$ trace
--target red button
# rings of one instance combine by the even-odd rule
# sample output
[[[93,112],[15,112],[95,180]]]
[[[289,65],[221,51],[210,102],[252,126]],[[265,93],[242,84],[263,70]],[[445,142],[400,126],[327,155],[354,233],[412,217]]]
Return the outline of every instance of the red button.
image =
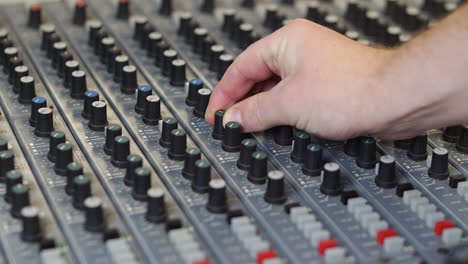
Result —
[[[210,260],[206,259],[208,260],[196,261],[191,264],[210,264],[211,263]]]
[[[397,235],[396,231],[394,229],[388,228],[390,229],[386,229],[378,231],[377,236],[377,242],[381,245],[383,245],[385,239],[389,237],[392,237]]]
[[[35,11],[40,11],[41,9],[41,5],[39,4],[34,4],[30,6],[30,10]]]
[[[318,247],[318,251],[320,255],[324,255],[326,250],[330,248],[333,248],[339,245],[335,239],[329,239],[327,240],[321,240],[319,243]]]
[[[262,251],[257,253],[257,264],[263,264],[264,261],[268,259],[275,258],[277,256],[275,251],[271,249],[269,250]]]
[[[87,5],[85,1],[77,1],[75,4],[76,7],[85,7]]]
[[[442,235],[444,229],[451,228],[455,226],[451,220],[443,220],[441,221],[436,222],[434,227],[434,231],[438,236]]]

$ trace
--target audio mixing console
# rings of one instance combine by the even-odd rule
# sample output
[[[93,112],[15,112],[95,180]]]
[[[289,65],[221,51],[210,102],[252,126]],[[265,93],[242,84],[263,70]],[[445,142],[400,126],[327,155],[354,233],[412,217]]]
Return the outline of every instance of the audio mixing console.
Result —
[[[270,264],[301,263],[468,263],[468,125],[432,130],[409,140],[386,142],[362,136],[342,142],[327,141],[288,126],[276,127],[262,133],[242,134],[239,123],[231,122],[222,127],[223,111],[216,112],[214,128],[203,119],[212,90],[236,56],[252,43],[296,18],[309,19],[366,45],[397,46],[407,41],[420,30],[431,26],[461,5],[463,1],[452,0],[320,0],[74,0],[27,3],[3,2],[0,7],[0,263],[247,263]]]

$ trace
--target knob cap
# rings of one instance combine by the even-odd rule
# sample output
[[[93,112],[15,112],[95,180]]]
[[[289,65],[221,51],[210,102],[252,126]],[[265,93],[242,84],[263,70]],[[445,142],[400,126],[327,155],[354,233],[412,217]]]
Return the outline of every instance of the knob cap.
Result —
[[[163,60],[161,66],[161,71],[164,77],[165,76],[169,76],[170,72],[172,68],[172,63],[177,57],[177,51],[176,51],[172,49],[168,49],[163,52],[163,56],[162,58]]]
[[[195,172],[192,181],[192,185],[191,183],[192,190],[198,193],[205,193],[208,191],[209,187],[209,183],[211,179],[211,167],[209,163],[205,160],[199,160],[195,162]]]
[[[170,84],[174,86],[184,86],[184,85],[186,81],[186,63],[184,60],[180,59],[176,59],[171,62],[170,79]]]
[[[263,184],[266,182],[267,174],[267,155],[265,152],[261,151],[257,151],[253,153],[252,154],[252,159],[248,174],[248,179],[251,183],[258,184]]]
[[[226,212],[228,208],[227,201],[226,186],[225,182],[221,179],[212,179],[209,183],[208,200],[206,206],[207,210],[212,213],[221,214]]]
[[[284,180],[284,173],[280,171],[276,170],[274,171],[270,171],[268,174],[268,179],[266,191],[264,197],[264,198],[267,203],[276,204],[283,204],[286,200]]]
[[[96,196],[91,196],[86,198],[84,202],[85,217],[85,221],[84,226],[87,231],[92,232],[101,232],[105,230],[105,225],[102,207],[102,199]]]
[[[376,140],[373,138],[369,137],[365,137],[361,139],[359,148],[359,152],[358,156],[356,160],[356,163],[358,167],[367,169],[374,168],[376,163],[377,163],[376,150]]]
[[[128,165],[127,163],[125,178],[124,176],[124,183],[128,186],[133,186],[135,181],[135,170],[143,165],[143,161],[141,156],[135,154],[131,154],[127,156]]]
[[[17,184],[21,184],[23,181],[23,177],[22,173],[16,170],[11,170],[6,173],[6,192],[4,198],[6,202],[11,203],[12,197],[12,187],[16,185]]]
[[[118,3],[116,15],[116,18],[124,20],[127,20],[129,17],[130,10],[129,6],[130,4],[128,0],[119,0]]]
[[[99,101],[99,93],[95,91],[87,91],[84,93],[84,97],[83,110],[81,114],[83,118],[88,119],[90,119],[92,111],[92,104],[97,101]]]
[[[6,176],[7,172],[14,169],[14,155],[12,151],[6,150],[2,150],[4,151],[0,151],[0,182],[2,182],[2,183],[6,181]]]
[[[222,78],[229,67],[233,62],[234,60],[234,56],[230,54],[223,54],[219,56],[218,61],[218,79],[221,80],[221,78]]]
[[[91,184],[90,180],[87,176],[81,175],[79,175],[74,178],[73,183],[74,187],[72,188],[74,189],[73,196],[73,207],[77,209],[84,209],[84,202],[91,194]]]
[[[461,128],[461,132],[456,144],[456,149],[460,152],[464,154],[467,154],[468,152],[468,125],[462,125]]]
[[[376,185],[381,188],[392,188],[396,187],[397,183],[397,180],[395,170],[395,160],[392,156],[386,155],[380,157],[377,175],[376,174],[375,181]]]
[[[114,138],[114,145],[112,153],[112,159],[111,161],[113,165],[119,168],[125,168],[128,164],[127,156],[130,154],[130,141],[128,137],[124,136],[118,136]]]
[[[48,46],[50,36],[54,33],[56,32],[55,27],[53,24],[44,24],[40,26],[41,36],[41,50],[45,50]]]
[[[163,40],[162,34],[158,32],[152,32],[148,34],[147,47],[147,56],[150,58],[155,58],[156,54],[157,45]]]
[[[337,195],[341,192],[342,188],[342,186],[340,176],[340,167],[337,163],[331,162],[324,164],[324,171],[322,179],[322,182],[320,186],[320,190],[323,194],[328,195],[336,196]]]
[[[21,184],[17,184],[13,186],[11,190],[12,194],[11,199],[11,205],[10,212],[12,216],[16,218],[20,218],[21,216],[21,210],[26,206],[30,205],[29,187],[27,185]]]
[[[15,67],[14,72],[15,77],[14,75],[13,89],[14,93],[19,93],[19,92],[21,88],[20,88],[22,84],[20,80],[21,78],[29,75],[29,70],[27,66],[22,66],[24,65]]]
[[[431,163],[428,173],[431,178],[439,180],[443,180],[447,178],[449,175],[449,171],[448,164],[449,154],[447,148],[437,147],[433,149]]]
[[[128,57],[124,55],[120,55],[116,57],[113,64],[113,68],[114,78],[113,76],[114,81],[118,82],[122,82],[123,68],[129,64]]]
[[[283,146],[291,145],[293,140],[293,127],[289,126],[279,126],[274,128],[274,140],[276,144]]]
[[[293,149],[290,155],[291,160],[296,163],[302,163],[304,160],[306,152],[306,148],[307,146],[310,142],[310,135],[302,131],[298,131],[295,133],[294,140]]]
[[[29,10],[27,23],[28,27],[35,29],[39,28],[39,27],[41,23],[41,9],[42,11],[41,5],[37,4],[34,4],[30,6]]]
[[[38,242],[41,238],[41,231],[40,224],[39,211],[37,207],[33,206],[26,206],[21,209],[22,227],[21,235],[21,239],[26,242]]]
[[[186,132],[180,129],[175,129],[171,131],[171,140],[170,147],[168,153],[168,157],[173,160],[180,161],[184,160],[185,156],[185,152],[187,145],[187,141]]]
[[[120,125],[116,124],[111,124],[106,127],[105,132],[106,138],[104,148],[104,152],[108,155],[112,155],[114,146],[114,141],[115,137],[123,135],[122,134],[122,128]]]
[[[24,104],[31,104],[31,100],[35,97],[36,97],[35,88],[34,78],[31,76],[25,76],[20,78],[20,84],[19,95],[18,99],[19,103]]]
[[[78,62],[74,60],[70,60],[70,61],[65,62],[64,71],[64,85],[66,88],[70,88],[72,84],[72,75],[75,71],[79,70],[79,64]]]
[[[134,181],[132,193],[132,197],[137,200],[142,201],[146,200],[148,191],[151,186],[151,173],[149,169],[144,167],[139,167],[134,170]]]
[[[257,145],[255,140],[251,139],[243,139],[241,143],[239,158],[237,161],[237,167],[240,169],[245,170],[249,170],[252,160],[252,155],[257,149]]]
[[[205,117],[205,113],[210,99],[211,94],[211,90],[210,90],[206,88],[202,88],[198,90],[197,101],[198,101],[197,104],[194,109],[194,112],[193,112],[196,117],[203,118]]]
[[[152,95],[152,87],[148,85],[142,85],[138,87],[137,94],[137,101],[135,107],[135,112],[141,114],[143,114],[146,102],[146,98],[150,95]]]
[[[65,143],[66,137],[65,138],[65,133],[61,131],[54,131],[50,133],[49,150],[48,154],[48,158],[50,161],[55,163],[56,162],[57,154],[57,148],[59,144]]]
[[[8,73],[9,65],[10,60],[13,58],[18,56],[18,49],[15,47],[8,47],[3,50],[3,64],[4,68],[3,69],[4,73]]]
[[[96,101],[91,104],[91,116],[88,123],[88,126],[91,130],[96,131],[104,131],[105,127],[108,125],[107,116],[107,106],[105,102],[101,101]]]
[[[73,162],[73,148],[71,144],[64,143],[60,143],[56,148],[56,161],[55,165],[54,170],[57,174],[62,176],[66,176],[67,170],[67,165],[72,162]]]
[[[183,177],[189,180],[193,178],[195,171],[195,165],[196,161],[201,159],[201,153],[200,149],[196,148],[187,148],[185,152],[185,157],[184,166],[182,172]]]
[[[445,128],[443,134],[443,140],[450,143],[454,143],[457,142],[458,139],[461,134],[462,130],[462,126],[458,125],[454,126],[453,126]]]
[[[87,91],[86,74],[84,71],[79,70],[77,71],[72,72],[71,89],[70,96],[75,99],[81,99],[85,98],[84,92],[85,93]]]
[[[170,16],[172,13],[172,0],[162,0],[160,4],[158,12],[159,12],[159,14],[166,16]]]
[[[359,152],[359,147],[362,137],[354,137],[356,138],[349,139],[344,142],[344,153],[351,157],[357,157]]]
[[[122,68],[121,92],[125,94],[133,94],[137,88],[137,86],[138,88],[136,67],[132,65],[127,65]]]
[[[160,98],[156,95],[150,95],[146,97],[146,104],[143,115],[142,119],[145,124],[150,125],[156,125],[158,124],[160,119],[161,119],[160,106]]]
[[[198,101],[198,91],[203,88],[204,84],[203,81],[197,78],[193,79],[188,82],[189,86],[188,87],[188,91],[187,96],[185,101],[188,106],[196,106]]]
[[[166,148],[169,148],[171,144],[171,134],[172,130],[177,129],[178,125],[177,119],[170,117],[163,119],[161,131],[161,136],[159,141],[160,145]]]
[[[322,149],[320,145],[316,144],[309,144],[306,148],[304,162],[302,167],[302,171],[305,175],[312,176],[318,176],[321,174],[322,166]]]
[[[37,122],[37,118],[38,112],[39,109],[47,106],[47,102],[45,98],[43,97],[35,97],[32,99],[31,112],[29,122],[32,127],[35,127]]]
[[[241,137],[240,124],[236,122],[228,122],[225,126],[222,145],[222,149],[227,152],[236,152],[240,150]]]
[[[84,24],[86,20],[86,10],[87,6],[86,2],[82,1],[78,1],[75,3],[75,7],[72,20],[73,24],[81,26],[84,25]]]
[[[427,134],[423,134],[417,136],[411,140],[411,143],[408,150],[407,155],[411,160],[416,161],[421,161],[426,160],[427,156],[428,156],[427,149]]]
[[[222,140],[224,132],[223,119],[225,112],[224,110],[218,110],[215,114],[215,118],[214,125],[212,133],[212,137],[217,140]]]
[[[67,165],[67,170],[66,174],[67,178],[65,189],[66,193],[69,195],[73,195],[74,191],[74,183],[73,183],[76,176],[83,175],[83,166],[80,164],[76,162],[72,162]]]
[[[48,137],[53,130],[53,114],[52,109],[51,109],[47,107],[42,107],[44,108],[39,108],[37,112],[37,121],[36,126],[34,132],[35,135],[41,137]]]
[[[153,187],[148,190],[147,195],[148,199],[147,210],[145,217],[149,222],[156,223],[162,223],[166,220],[167,216],[165,203],[164,198],[164,190],[161,188],[157,187]]]

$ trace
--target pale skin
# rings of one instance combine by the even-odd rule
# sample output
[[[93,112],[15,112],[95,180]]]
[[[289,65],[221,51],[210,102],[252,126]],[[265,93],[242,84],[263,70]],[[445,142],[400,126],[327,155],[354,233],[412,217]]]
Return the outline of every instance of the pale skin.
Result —
[[[240,123],[244,132],[262,131],[278,125],[290,125],[318,136],[330,139],[341,140],[363,135],[367,135],[390,140],[409,138],[427,130],[468,122],[468,4],[464,6],[434,26],[400,47],[391,49],[368,47],[324,27],[303,19],[297,19],[250,46],[236,58],[214,90],[205,116],[208,123],[213,124],[216,110],[227,110],[223,122],[236,121]]]

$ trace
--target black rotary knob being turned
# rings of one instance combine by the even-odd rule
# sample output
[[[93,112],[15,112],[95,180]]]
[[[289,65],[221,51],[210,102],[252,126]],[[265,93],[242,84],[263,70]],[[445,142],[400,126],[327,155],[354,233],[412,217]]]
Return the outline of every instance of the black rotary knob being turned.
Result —
[[[171,141],[168,153],[168,157],[173,160],[179,161],[183,161],[185,158],[185,152],[187,145],[187,139],[186,132],[180,129],[175,129],[171,131]]]
[[[163,189],[158,187],[152,187],[154,188],[150,188],[147,192],[147,202],[148,200],[147,206],[147,210],[145,216],[146,220],[153,223],[163,223],[166,219],[167,218],[166,207],[164,198],[164,194],[165,194]]]
[[[310,135],[302,131],[296,131],[294,138],[293,150],[292,151],[290,155],[291,160],[296,163],[302,163],[304,160],[306,152],[306,148],[309,144],[311,139],[310,140]]]
[[[35,97],[36,97],[35,89],[35,85],[34,78],[31,76],[25,76],[20,78],[20,84],[19,95],[18,99],[19,103],[24,104],[31,104],[31,100]]]
[[[84,209],[84,202],[91,194],[91,184],[90,180],[87,176],[81,175],[79,175],[74,178],[73,183],[73,190],[74,188],[72,204],[73,202],[73,207],[77,209]]]
[[[224,132],[223,119],[225,112],[224,110],[218,110],[215,114],[214,126],[213,129],[212,133],[212,137],[217,140],[222,140]]]
[[[67,179],[65,188],[65,192],[69,195],[73,195],[74,191],[74,178],[80,175],[83,175],[83,166],[80,164],[76,162],[72,162],[67,165],[66,170],[67,170],[66,175]]]
[[[323,194],[335,196],[341,193],[342,187],[340,176],[340,167],[337,163],[331,162],[324,164],[324,170],[322,180],[322,182],[320,186],[320,190]]]
[[[114,141],[115,137],[123,135],[122,134],[122,128],[120,125],[116,124],[110,124],[106,127],[105,132],[106,138],[104,148],[104,152],[108,155],[112,155],[114,146]]]
[[[428,171],[428,175],[433,179],[442,180],[446,179],[449,175],[448,161],[449,157],[449,153],[447,149],[441,147],[437,147],[433,149],[432,155],[431,164]]]
[[[37,122],[37,118],[38,112],[39,109],[47,106],[47,102],[45,98],[43,97],[34,97],[31,102],[32,102],[31,107],[31,111],[30,115],[29,122],[32,127],[35,127]]]
[[[61,131],[54,131],[50,133],[49,149],[48,156],[47,156],[49,160],[50,161],[55,163],[57,158],[57,152],[58,154],[57,147],[58,145],[64,143],[65,143],[66,137],[65,138],[65,133]]]
[[[257,149],[257,145],[255,140],[251,139],[243,139],[241,143],[239,158],[237,161],[237,167],[240,169],[245,170],[249,170],[252,160],[252,155]]]
[[[62,176],[66,176],[67,170],[67,165],[72,162],[73,162],[73,148],[71,144],[66,143],[62,143],[56,146],[56,160],[54,170],[57,174]]]
[[[6,181],[6,176],[7,172],[14,169],[14,154],[12,151],[8,150],[2,150],[4,151],[0,151],[0,182],[2,182],[2,183]]]
[[[425,132],[424,134],[416,136],[416,137],[412,139],[409,148],[407,152],[407,155],[411,160],[416,161],[421,161],[426,160],[428,155],[427,148],[427,135]]]
[[[143,165],[143,161],[141,156],[135,154],[131,154],[127,156],[128,165],[127,163],[125,178],[124,176],[124,183],[128,186],[133,186],[135,181],[135,170]]]
[[[397,180],[395,166],[395,160],[392,156],[386,155],[380,157],[377,173],[375,180],[376,185],[381,188],[394,188],[397,184]]]
[[[104,217],[103,213],[102,204],[103,203],[102,199],[96,196],[90,196],[84,200],[85,221],[84,226],[87,231],[92,232],[100,232],[104,231],[105,227]]]
[[[21,239],[26,242],[38,242],[41,238],[41,231],[39,213],[39,209],[34,206],[26,206],[22,208],[20,214],[21,214],[22,224]]]
[[[274,137],[274,142],[279,145],[284,146],[291,145],[293,140],[293,127],[289,126],[278,126],[273,129]]]
[[[151,173],[149,169],[145,167],[139,167],[134,170],[134,181],[132,193],[132,197],[136,200],[142,201],[146,200],[147,196],[147,193],[151,186]]]
[[[92,112],[92,104],[97,101],[99,101],[99,93],[95,91],[88,91],[84,92],[84,97],[83,110],[81,114],[83,118],[88,119],[90,119]]]
[[[114,138],[114,144],[112,154],[112,158],[111,163],[115,166],[119,168],[125,168],[128,164],[127,156],[130,154],[130,141],[128,137],[124,136],[118,136]]]
[[[197,101],[198,101],[194,109],[193,114],[197,117],[201,118],[205,118],[205,114],[210,98],[211,94],[211,90],[210,90],[206,88],[202,88],[198,90]]]
[[[283,204],[286,200],[285,190],[284,179],[284,173],[280,171],[276,170],[268,172],[268,179],[266,191],[264,197],[264,198],[267,203],[276,204]]]
[[[188,91],[187,96],[185,101],[188,106],[196,106],[198,101],[198,92],[204,85],[203,81],[197,78],[193,79],[188,82]]]
[[[357,163],[358,167],[367,169],[374,168],[376,163],[377,163],[376,150],[376,141],[374,138],[368,137],[363,137],[360,142],[359,147],[359,152],[356,161],[356,165]]]
[[[91,130],[96,131],[104,131],[105,127],[108,125],[107,116],[107,105],[105,102],[101,101],[96,101],[91,104],[91,116],[88,123],[88,126]]]
[[[207,160],[199,160],[195,162],[195,171],[194,175],[192,179],[192,185],[191,183],[192,190],[198,193],[206,193],[209,189],[209,183],[211,179],[211,167]]]
[[[310,176],[318,176],[321,174],[322,166],[322,149],[320,145],[316,144],[309,144],[308,146],[307,144],[305,156],[302,168],[302,171],[305,175]]]
[[[227,152],[236,152],[240,150],[241,136],[241,128],[239,123],[231,121],[232,122],[229,122],[225,125],[223,138],[222,145],[222,149]]]
[[[142,85],[138,87],[137,94],[137,101],[135,105],[135,112],[141,114],[143,114],[146,102],[146,98],[150,95],[152,95],[152,87],[148,85]]]
[[[146,97],[145,103],[146,103],[143,114],[142,119],[145,124],[149,125],[153,125],[153,126],[158,124],[161,117],[160,108],[160,98],[156,95],[150,95]]]
[[[49,137],[50,134],[53,130],[53,114],[52,109],[51,109],[47,107],[43,107],[38,109],[37,121],[34,132],[35,135],[41,137]]]
[[[454,126],[451,126],[444,129],[443,136],[443,140],[450,143],[455,143],[461,134],[462,130],[462,126],[458,125]]]
[[[266,182],[267,176],[267,155],[265,152],[261,151],[257,151],[253,153],[252,154],[252,158],[250,167],[248,173],[247,177],[250,182],[254,184],[263,184]]]
[[[212,179],[209,183],[208,197],[208,201],[206,205],[207,210],[212,213],[221,214],[226,212],[228,208],[227,201],[226,186],[225,182],[221,179]]]
[[[182,172],[183,177],[189,180],[191,180],[193,177],[196,169],[195,165],[196,161],[200,160],[201,158],[201,153],[200,149],[196,148],[187,148],[185,151],[185,157],[184,166]]]
[[[468,154],[468,125],[462,125],[461,128],[461,132],[456,144],[456,148],[459,152],[464,154]]]
[[[161,135],[159,142],[161,146],[166,147],[164,148],[169,148],[171,144],[171,134],[172,130],[177,129],[178,125],[177,119],[170,117],[167,118],[164,118],[162,122]]]

